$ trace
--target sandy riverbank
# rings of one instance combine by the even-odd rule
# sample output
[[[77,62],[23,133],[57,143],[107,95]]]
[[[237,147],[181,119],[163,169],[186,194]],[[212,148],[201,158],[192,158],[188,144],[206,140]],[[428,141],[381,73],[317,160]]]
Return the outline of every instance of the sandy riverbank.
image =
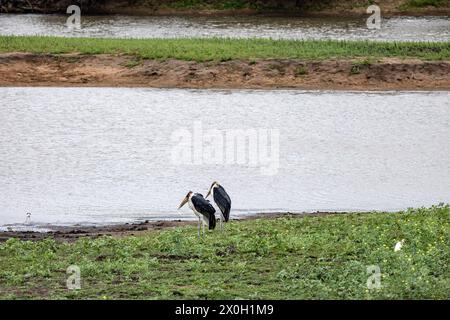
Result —
[[[426,61],[411,59],[386,58],[372,61],[357,59],[342,59],[315,61],[291,59],[278,59],[234,60],[219,62],[200,62],[171,59],[165,60],[145,60],[123,55],[99,54],[101,55],[4,53],[0,55],[0,86],[53,86],[57,87],[74,86],[125,87],[149,87],[164,88],[271,89],[284,88],[330,90],[450,90],[450,61]]]

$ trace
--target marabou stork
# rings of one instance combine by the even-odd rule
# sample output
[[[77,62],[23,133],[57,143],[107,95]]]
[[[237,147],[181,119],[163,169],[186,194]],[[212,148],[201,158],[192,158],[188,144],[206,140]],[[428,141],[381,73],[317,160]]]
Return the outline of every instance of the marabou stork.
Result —
[[[221,212],[220,213],[220,227],[222,231],[223,229],[223,221],[228,222],[229,220],[230,213],[231,207],[231,200],[229,196],[223,187],[216,181],[214,181],[211,186],[206,196],[206,199],[212,193],[214,201],[219,208]]]
[[[211,230],[215,228],[216,224],[215,210],[208,200],[205,199],[202,194],[196,193],[189,191],[188,193],[182,201],[178,209],[182,207],[187,203],[196,216],[199,218],[198,225],[198,235],[200,238],[200,223],[202,226],[202,230],[204,235],[205,225],[208,226],[208,229]]]

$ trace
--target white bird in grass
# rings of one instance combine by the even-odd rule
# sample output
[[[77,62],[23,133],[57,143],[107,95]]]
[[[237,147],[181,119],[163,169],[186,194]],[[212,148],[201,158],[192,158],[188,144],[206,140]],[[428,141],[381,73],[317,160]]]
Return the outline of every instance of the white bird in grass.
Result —
[[[211,186],[206,196],[206,199],[212,193],[214,201],[220,210],[219,216],[220,220],[220,229],[223,230],[223,221],[228,222],[230,214],[231,206],[231,200],[229,196],[223,187],[216,181],[214,181]]]
[[[178,209],[182,208],[187,202],[190,208],[199,219],[198,224],[198,235],[200,238],[200,224],[202,226],[203,235],[205,232],[205,224],[209,230],[213,230],[215,228],[216,224],[215,210],[208,200],[205,199],[202,194],[196,193],[189,191],[188,193],[182,201]]]
[[[405,241],[403,238],[402,240],[396,243],[394,248],[394,252],[400,251]]]
[[[31,222],[31,213],[27,212],[29,213],[26,213],[26,217],[25,224],[30,224]]]

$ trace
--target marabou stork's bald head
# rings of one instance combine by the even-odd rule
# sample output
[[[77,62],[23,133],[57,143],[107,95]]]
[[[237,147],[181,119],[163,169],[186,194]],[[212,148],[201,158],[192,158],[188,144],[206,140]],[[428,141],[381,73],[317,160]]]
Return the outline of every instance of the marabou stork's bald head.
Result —
[[[185,205],[189,200],[189,197],[194,193],[191,191],[189,191],[185,197],[183,199],[181,203],[178,208],[179,209]]]
[[[213,187],[218,186],[219,186],[219,183],[216,181],[214,181],[211,185],[209,189],[205,198],[208,198],[209,194],[210,195],[213,188]]]

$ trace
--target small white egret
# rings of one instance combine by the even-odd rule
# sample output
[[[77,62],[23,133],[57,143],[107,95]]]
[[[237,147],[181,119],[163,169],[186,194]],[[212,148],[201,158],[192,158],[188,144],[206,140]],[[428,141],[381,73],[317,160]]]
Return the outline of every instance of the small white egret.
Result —
[[[31,222],[31,214],[29,211],[27,214],[26,212],[26,217],[25,224],[30,224]]]
[[[405,241],[405,239],[402,239],[402,240],[396,243],[394,248],[394,252],[400,251]]]

